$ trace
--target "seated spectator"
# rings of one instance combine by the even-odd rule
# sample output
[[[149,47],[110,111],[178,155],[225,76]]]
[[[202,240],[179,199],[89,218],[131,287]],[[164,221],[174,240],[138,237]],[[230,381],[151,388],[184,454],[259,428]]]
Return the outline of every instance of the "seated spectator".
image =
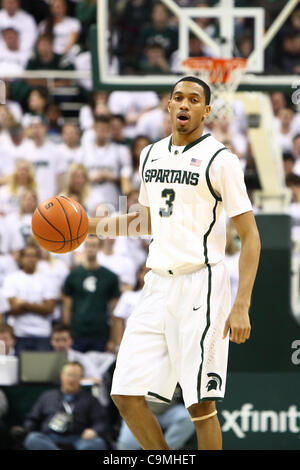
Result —
[[[20,32],[20,46],[25,55],[29,56],[28,55],[32,52],[37,35],[37,26],[32,16],[20,8],[20,0],[2,0],[2,8],[0,11],[0,30],[2,31],[7,28],[13,28]]]
[[[282,152],[288,152],[292,151],[293,138],[297,133],[297,131],[294,124],[295,120],[295,114],[292,108],[284,108],[279,111],[277,121],[275,121],[275,126],[278,143]]]
[[[4,185],[0,188],[0,202],[1,212],[4,216],[15,212],[19,212],[20,208],[20,197],[25,190],[31,190],[35,192],[37,188],[33,166],[31,162],[23,159],[19,159],[16,163],[14,171],[9,177],[8,184]]]
[[[39,202],[54,196],[61,191],[64,183],[65,174],[67,170],[66,164],[63,158],[59,155],[58,145],[50,141],[48,137],[48,122],[43,116],[35,116],[31,120],[30,132],[33,144],[32,152],[27,156],[33,164],[35,169],[38,197]]]
[[[18,73],[23,71],[26,67],[29,57],[21,48],[19,32],[11,27],[9,27],[1,31],[1,34],[3,39],[0,45],[0,64],[1,70],[5,71],[9,73]]]
[[[170,73],[170,67],[166,57],[165,50],[161,44],[157,43],[154,43],[147,46],[144,51],[144,55],[142,59],[139,64],[139,69],[142,74],[155,75],[165,74]]]
[[[81,145],[81,138],[80,131],[79,127],[75,124],[68,123],[63,126],[62,131],[62,142],[59,146],[59,150],[60,154],[64,157],[68,170],[73,163],[83,163],[83,149]]]
[[[92,192],[99,204],[110,204],[116,209],[118,208],[119,198],[120,194],[125,192],[128,186],[131,174],[131,168],[130,153],[126,146],[110,142],[110,116],[99,116],[96,120],[94,128],[95,130],[95,141],[86,145],[84,149],[85,153],[85,164],[88,170],[89,178],[92,185]]]
[[[35,52],[33,56],[29,61],[27,66],[27,70],[46,70],[63,71],[74,70],[74,67],[68,59],[68,58],[60,54],[55,53],[53,49],[53,37],[48,34],[42,34],[38,39]],[[47,80],[38,78],[27,79],[27,83],[32,86],[47,86]],[[57,79],[54,83],[55,86],[59,86],[71,83],[67,80],[61,80]]]
[[[92,350],[103,352],[104,351],[114,351],[114,344],[111,336],[110,313],[118,299],[120,294],[118,277],[113,273],[104,267],[99,265],[97,261],[97,253],[99,249],[99,238],[90,236],[84,244],[84,253],[85,257],[83,263],[79,266],[73,269],[66,279],[63,290],[63,322],[71,326],[72,333],[74,336],[74,349],[84,352]]]
[[[285,74],[299,74],[300,72],[299,58],[300,52],[300,31],[290,29],[283,37],[282,40],[282,52],[279,58],[279,64],[280,70],[284,70]]]
[[[280,92],[273,92],[271,95],[271,99],[272,107],[275,118],[278,117],[279,111],[282,109],[286,108],[287,103],[286,100],[284,93]]]
[[[64,121],[64,119],[59,105],[55,103],[49,103],[46,109],[45,117],[46,117],[48,124],[48,139],[54,143],[60,144],[62,142],[62,138],[61,134]]]
[[[32,218],[33,214],[37,206],[37,192],[33,189],[25,189],[22,193],[19,198],[20,204],[18,212],[14,212],[7,215],[5,219],[6,227],[9,238],[13,239],[15,233],[21,236],[23,241],[23,248],[25,247],[32,237],[32,226],[31,228]]]
[[[104,352],[92,351],[84,352],[77,351],[72,348],[74,340],[73,339],[70,327],[62,323],[55,323],[52,329],[51,338],[51,345],[54,350],[58,352],[66,352],[68,357],[68,361],[76,361],[80,363],[84,370],[84,375],[81,383],[83,385],[87,384],[93,386],[93,394],[105,407],[108,403],[110,390],[107,385],[110,368],[115,361],[115,354],[108,352]]]
[[[23,110],[21,105],[16,100],[12,98],[11,91],[11,85],[10,80],[4,80],[6,96],[6,106],[8,111],[12,116],[15,122],[16,123],[20,123],[22,120],[23,114]]]
[[[95,116],[108,115],[110,114],[110,110],[108,106],[108,93],[104,91],[95,91],[92,95],[90,103],[82,106],[79,112],[79,124],[82,131],[92,130],[95,122]]]
[[[78,41],[81,29],[81,24],[77,19],[67,16],[67,4],[66,0],[54,0],[51,2],[49,16],[45,20],[40,23],[39,28],[40,33],[54,36],[53,50],[57,54],[64,55],[69,53],[74,45]]]
[[[109,429],[109,418],[104,407],[101,407],[99,401],[88,392],[81,390],[80,382],[83,376],[83,367],[77,362],[69,362],[62,368],[61,375],[61,384],[60,389],[47,391],[42,394],[35,404],[25,420],[24,427],[28,434],[24,442],[25,448],[29,450],[58,450],[63,446],[68,445],[77,450],[104,450],[108,448],[107,437]]]
[[[170,18],[169,11],[164,4],[159,3],[154,5],[152,11],[152,20],[150,24],[142,27],[140,33],[138,40],[142,50],[151,45],[155,42],[161,44],[165,51],[166,58],[169,59],[170,55],[177,49],[178,37],[177,32],[169,26],[169,20]]]
[[[127,127],[124,131],[124,135],[127,137],[132,138],[136,135],[135,127],[142,114],[154,108],[159,104],[159,100],[157,94],[151,91],[140,91],[136,92],[128,91],[114,91],[110,93],[108,100],[108,106],[111,114],[122,114],[125,118]]]
[[[114,247],[116,239],[106,238],[100,241],[100,249],[97,255],[97,262],[101,265],[113,272],[119,277],[121,291],[129,290],[133,289],[136,283],[136,267],[134,263],[131,258],[127,255],[121,254],[115,252]]]
[[[70,270],[64,259],[55,257],[52,253],[41,248],[41,257],[38,263],[37,268],[37,272],[42,274],[43,276],[47,278],[49,283],[51,283],[57,293],[56,304],[53,311],[51,319],[51,322],[60,321],[62,316],[62,289],[66,278],[70,271]]]
[[[5,323],[0,323],[0,341],[4,342],[5,348],[5,355],[12,356],[16,355],[15,354],[15,350],[16,338],[14,333],[14,329],[9,325]]]
[[[24,114],[22,124],[24,128],[28,128],[31,124],[31,120],[33,116],[45,116],[47,106],[49,102],[49,96],[48,89],[42,86],[38,86],[31,90],[27,100],[28,112]]]
[[[62,194],[74,199],[82,205],[90,217],[91,216],[95,216],[95,212],[99,204],[98,199],[93,195],[91,191],[91,187],[86,167],[81,163],[73,163],[70,167],[66,176],[66,182]]]
[[[285,176],[286,176],[291,173],[294,173],[295,159],[295,158],[292,153],[288,152],[284,152],[283,155],[283,160],[284,172]]]
[[[115,114],[117,115],[112,115],[110,120],[111,138],[112,142],[123,145],[130,145],[131,139],[127,138],[124,134],[124,130],[126,126],[126,121],[123,115],[119,114]]]
[[[57,295],[55,289],[41,273],[37,272],[37,265],[39,258],[39,250],[37,246],[34,245],[25,247],[21,252],[20,259],[20,269],[6,276],[3,286],[3,294],[8,301],[10,308],[7,314],[7,322],[13,326],[17,339],[16,350],[18,355],[23,350],[49,350],[50,346],[49,342],[51,331],[51,315],[55,306]]]
[[[233,132],[233,121],[229,117],[225,116],[220,116],[213,119],[212,124],[212,133],[215,138],[222,142],[226,141],[230,141],[234,147],[237,155],[241,159],[245,158],[248,148],[248,142],[246,136],[241,133]]]
[[[162,126],[163,122],[164,114],[167,110],[169,98],[169,93],[165,93],[160,96],[160,100],[158,106],[153,109],[142,114],[142,115],[138,120],[136,127],[136,135],[138,136],[140,135],[145,136],[149,139],[149,143],[156,141],[162,138]]]
[[[20,252],[24,246],[22,236],[15,230],[10,234],[7,229],[6,218],[0,215],[0,255],[11,255],[15,261],[19,261]],[[1,261],[5,261],[5,259]]]

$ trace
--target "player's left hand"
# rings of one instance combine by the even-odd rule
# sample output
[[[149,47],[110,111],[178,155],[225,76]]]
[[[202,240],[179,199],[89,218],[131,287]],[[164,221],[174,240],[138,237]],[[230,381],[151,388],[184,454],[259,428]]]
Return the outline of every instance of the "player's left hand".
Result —
[[[248,311],[248,307],[247,309],[239,307],[234,305],[230,314],[226,321],[223,336],[224,339],[227,335],[230,330],[230,340],[238,344],[243,343],[250,337],[251,326]]]

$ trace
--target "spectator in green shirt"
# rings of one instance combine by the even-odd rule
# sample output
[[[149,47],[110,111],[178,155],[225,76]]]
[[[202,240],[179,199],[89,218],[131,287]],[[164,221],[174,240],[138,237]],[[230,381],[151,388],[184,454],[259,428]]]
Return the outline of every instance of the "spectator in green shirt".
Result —
[[[38,39],[35,53],[29,61],[27,65],[27,70],[44,70],[65,71],[69,71],[74,70],[74,67],[68,60],[65,56],[54,53],[53,46],[53,37],[49,35],[41,35]],[[46,86],[47,84],[46,79],[29,79],[27,81],[30,86]],[[70,82],[66,80],[55,80],[55,84],[58,86],[68,85]]]
[[[66,279],[63,291],[64,295],[63,306],[63,322],[70,325],[74,339],[74,349],[84,352],[91,350],[98,351],[115,351],[115,345],[112,337],[113,329],[111,323],[111,313],[117,302],[120,294],[118,277],[110,271],[97,263],[97,253],[99,249],[99,240],[97,237],[89,236],[84,245],[85,254],[83,263],[73,270]]]
[[[152,11],[152,24],[144,26],[141,30],[139,38],[140,45],[143,50],[149,46],[153,44],[160,44],[165,51],[165,53],[168,60],[170,56],[178,47],[178,32],[169,26],[169,14],[167,8],[162,4],[155,4]]]

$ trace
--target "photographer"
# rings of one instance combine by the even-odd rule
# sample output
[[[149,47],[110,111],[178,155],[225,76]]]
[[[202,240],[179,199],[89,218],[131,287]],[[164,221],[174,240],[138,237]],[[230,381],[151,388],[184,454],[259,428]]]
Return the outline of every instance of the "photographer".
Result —
[[[97,399],[88,392],[80,390],[80,381],[83,376],[83,367],[77,362],[69,362],[62,367],[61,376],[61,386],[59,390],[51,390],[43,393],[36,403],[26,419],[24,425],[25,430],[29,432],[26,437],[24,443],[25,448],[29,450],[57,450],[61,449],[92,450],[104,450],[109,447],[105,439],[108,433],[108,417],[105,408],[101,407]]]

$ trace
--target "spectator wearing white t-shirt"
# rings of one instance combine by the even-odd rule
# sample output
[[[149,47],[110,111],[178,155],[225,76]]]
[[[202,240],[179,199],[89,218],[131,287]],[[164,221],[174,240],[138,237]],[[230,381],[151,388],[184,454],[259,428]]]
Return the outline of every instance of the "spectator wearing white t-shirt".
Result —
[[[55,286],[56,292],[58,293],[57,302],[52,314],[51,318],[52,322],[59,321],[61,320],[62,312],[62,289],[66,278],[70,270],[66,263],[63,259],[59,259],[53,256],[53,254],[41,248],[41,258],[38,263],[36,271],[47,277],[49,283]]]
[[[124,188],[128,187],[131,176],[132,170],[130,155],[128,148],[126,146],[114,143],[110,141],[110,120],[109,116],[98,116],[94,125],[95,133],[95,141],[85,145],[84,152],[85,156],[84,163],[88,170],[89,176],[92,186],[92,192],[99,203],[109,204],[117,210],[119,201],[120,194],[124,192]]]
[[[148,137],[152,142],[161,139],[163,136],[162,127],[163,125],[164,113],[167,112],[167,108],[169,99],[169,93],[167,94],[162,94],[160,97],[159,105],[153,109],[142,114],[139,118],[137,122],[136,129],[136,135],[144,135]]]
[[[159,104],[159,99],[157,93],[150,91],[140,91],[136,92],[128,91],[114,91],[109,95],[108,102],[108,106],[112,114],[121,114],[125,117],[127,126],[124,131],[125,137],[134,138],[136,135],[136,125],[142,114],[158,106]]]
[[[65,175],[67,168],[65,161],[61,156],[59,150],[58,145],[50,141],[47,137],[48,125],[46,120],[40,116],[32,117],[30,131],[33,144],[32,152],[29,157],[34,166],[37,186],[38,200],[40,202],[50,197],[53,197],[59,193],[62,189]]]
[[[16,161],[15,168],[13,172],[9,177],[8,184],[4,185],[0,187],[0,213],[5,216],[14,213],[19,212],[20,208],[20,198],[24,192],[29,189],[35,192],[37,187],[32,163],[29,160],[20,159]]]
[[[31,189],[25,189],[20,198],[20,207],[18,212],[14,212],[6,216],[5,221],[6,228],[9,238],[13,238],[15,233],[18,233],[21,237],[23,241],[23,248],[25,247],[32,236],[32,217],[35,210],[37,206],[37,195],[35,191]]]
[[[19,232],[14,230],[12,233],[9,233],[7,229],[6,218],[0,215],[0,255],[4,255],[8,254],[12,255],[17,262],[19,260],[20,252],[24,246],[22,237]]]
[[[115,252],[114,247],[116,239],[105,238],[107,239],[101,240],[100,249],[97,254],[97,262],[102,266],[108,269],[114,273],[119,277],[120,281],[120,285],[121,291],[130,290],[134,289],[136,282],[136,268],[135,264],[128,255],[120,254]]]
[[[67,4],[65,0],[53,0],[50,6],[50,14],[45,20],[40,23],[39,28],[41,34],[49,34],[54,36],[54,43],[53,48],[55,53],[61,55],[69,53],[74,44],[78,41],[81,29],[81,25],[78,19],[67,16]]]
[[[21,47],[20,40],[20,36],[18,31],[11,27],[9,27],[1,31],[2,40],[3,39],[0,43],[0,66],[3,74],[4,72],[12,73],[18,73],[23,71],[26,67],[29,57],[29,55],[24,52]]]
[[[99,204],[96,194],[91,191],[91,185],[89,179],[87,168],[81,163],[73,163],[70,167],[66,176],[65,186],[63,189],[62,194],[71,198],[75,200],[81,204],[84,208],[89,216],[92,217],[96,215],[96,211]]]
[[[21,253],[20,261],[21,269],[8,275],[4,280],[3,293],[10,305],[10,309],[7,313],[7,322],[13,326],[17,339],[16,350],[18,355],[23,350],[49,350],[50,346],[49,341],[51,333],[51,315],[55,306],[58,294],[53,284],[36,269],[39,258],[39,250],[37,246],[32,245],[25,248]]]
[[[278,116],[275,120],[275,129],[278,143],[282,152],[288,152],[292,151],[293,145],[293,139],[300,129],[297,129],[294,110],[290,108],[283,108],[278,112]]]
[[[7,28],[13,28],[19,31],[20,37],[20,46],[22,50],[26,55],[30,55],[33,50],[34,46],[37,36],[37,26],[33,16],[29,14],[20,8],[20,0],[2,0],[1,4],[2,8],[0,11],[0,30],[3,30]]]
[[[83,163],[83,149],[81,145],[80,138],[80,131],[79,127],[75,124],[68,123],[63,126],[62,131],[62,138],[63,142],[59,145],[59,149],[60,153],[65,160],[68,170],[73,163]]]
[[[0,168],[0,184],[6,184],[9,180],[9,176],[13,173],[15,169],[16,161],[20,159],[23,160],[31,153],[33,145],[31,140],[24,137],[24,132],[23,127],[17,124],[10,127],[4,139],[0,139],[1,141],[1,154],[0,159],[1,163]]]
[[[144,264],[140,269],[138,273],[138,278],[135,290],[123,292],[113,312],[113,324],[114,332],[113,330],[114,339],[117,349],[120,345],[126,326],[128,319],[141,299],[142,293],[142,289],[144,285],[144,278],[149,270]]]

